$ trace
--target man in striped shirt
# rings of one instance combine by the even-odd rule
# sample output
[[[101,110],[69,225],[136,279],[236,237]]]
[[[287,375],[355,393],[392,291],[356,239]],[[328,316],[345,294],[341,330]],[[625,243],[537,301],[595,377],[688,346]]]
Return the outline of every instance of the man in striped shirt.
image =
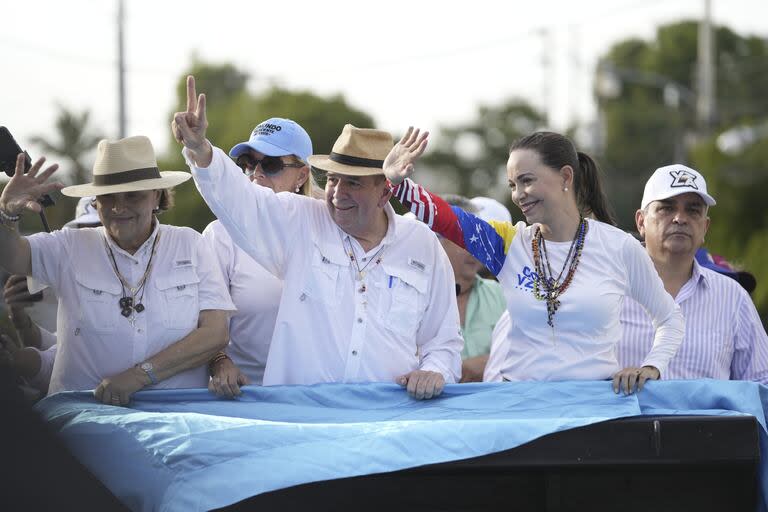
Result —
[[[702,244],[709,225],[708,208],[716,202],[707,192],[706,183],[701,173],[682,165],[671,165],[657,169],[646,184],[640,210],[635,213],[639,233],[645,240],[646,248],[667,290],[680,306],[686,321],[686,334],[683,342],[662,379],[691,379],[704,378],[746,380],[768,383],[768,337],[751,298],[737,281],[699,265],[695,259],[695,253]],[[636,366],[651,348],[654,328],[643,308],[628,297],[623,304],[621,316],[623,338],[618,347],[618,360],[623,367]]]

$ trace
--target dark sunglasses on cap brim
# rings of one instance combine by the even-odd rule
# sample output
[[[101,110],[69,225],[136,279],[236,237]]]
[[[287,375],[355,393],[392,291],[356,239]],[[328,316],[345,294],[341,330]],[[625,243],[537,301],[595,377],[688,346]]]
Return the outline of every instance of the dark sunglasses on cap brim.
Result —
[[[274,175],[279,173],[288,167],[295,168],[300,168],[306,165],[302,163],[287,163],[283,161],[281,157],[271,156],[265,156],[258,160],[246,152],[235,159],[236,163],[243,171],[249,177],[253,175],[257,166],[261,165],[262,172],[267,175]]]

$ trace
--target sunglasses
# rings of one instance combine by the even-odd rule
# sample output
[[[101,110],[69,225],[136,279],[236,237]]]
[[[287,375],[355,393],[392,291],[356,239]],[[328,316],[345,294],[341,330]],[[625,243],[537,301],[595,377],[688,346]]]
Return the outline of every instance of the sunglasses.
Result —
[[[275,175],[283,171],[285,167],[300,168],[306,165],[302,163],[285,163],[280,157],[270,156],[265,156],[261,159],[257,159],[247,153],[237,156],[236,163],[249,178],[255,173],[256,166],[260,165],[264,174],[269,175]]]

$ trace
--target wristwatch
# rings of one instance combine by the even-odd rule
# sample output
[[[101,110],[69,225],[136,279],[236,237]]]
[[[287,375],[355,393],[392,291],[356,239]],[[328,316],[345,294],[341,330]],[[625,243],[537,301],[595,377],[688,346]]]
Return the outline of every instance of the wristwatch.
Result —
[[[157,384],[157,380],[153,371],[153,363],[146,361],[137,365],[136,366],[146,374],[149,378],[152,384]]]

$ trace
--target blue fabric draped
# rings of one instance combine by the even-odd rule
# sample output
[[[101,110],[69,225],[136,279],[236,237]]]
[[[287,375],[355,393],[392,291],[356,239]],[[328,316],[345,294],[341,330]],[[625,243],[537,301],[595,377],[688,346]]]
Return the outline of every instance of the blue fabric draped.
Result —
[[[747,381],[651,381],[641,393],[626,396],[613,394],[610,382],[535,382],[447,385],[441,397],[427,401],[412,400],[400,386],[388,384],[246,387],[238,400],[216,399],[206,390],[161,390],[138,392],[129,408],[98,404],[88,392],[61,393],[42,400],[36,408],[56,428],[72,452],[119,498],[133,510],[193,511],[222,507],[261,493],[308,482],[393,471],[422,465],[464,459],[509,449],[551,433],[620,417],[669,414],[752,415],[761,423],[761,453],[767,453],[765,409],[768,388]],[[765,497],[767,488],[765,461],[761,461],[760,484]]]

